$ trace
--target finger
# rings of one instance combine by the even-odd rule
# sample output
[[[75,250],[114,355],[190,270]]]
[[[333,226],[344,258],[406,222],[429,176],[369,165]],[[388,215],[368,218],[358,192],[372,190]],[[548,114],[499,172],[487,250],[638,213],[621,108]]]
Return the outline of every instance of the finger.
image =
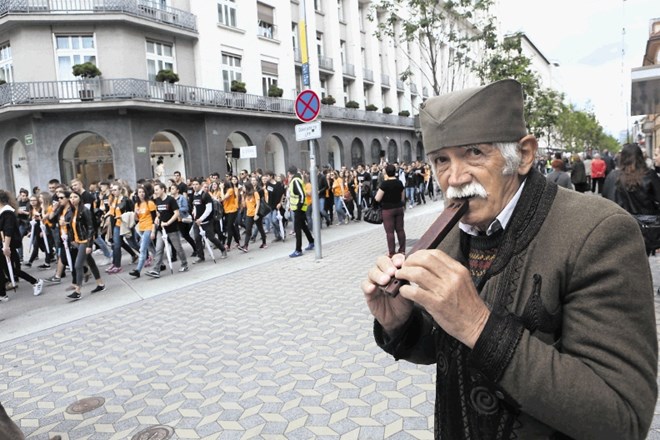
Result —
[[[365,296],[369,296],[369,297],[373,296],[377,293],[378,289],[378,286],[372,282],[368,280],[363,280],[361,283],[361,288]]]
[[[392,278],[395,271],[395,267],[394,269],[393,266],[391,271],[392,275],[388,273],[383,271],[380,267],[376,266],[371,268],[368,273],[368,281],[378,286],[384,286],[388,284]]]

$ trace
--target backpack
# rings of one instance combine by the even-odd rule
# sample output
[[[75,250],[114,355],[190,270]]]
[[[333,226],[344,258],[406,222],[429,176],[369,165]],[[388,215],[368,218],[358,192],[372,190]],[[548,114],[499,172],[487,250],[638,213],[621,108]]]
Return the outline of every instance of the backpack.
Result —
[[[212,204],[213,210],[212,217],[213,215],[213,220],[218,221],[222,220],[224,213],[224,207],[222,202],[214,198],[212,198]]]

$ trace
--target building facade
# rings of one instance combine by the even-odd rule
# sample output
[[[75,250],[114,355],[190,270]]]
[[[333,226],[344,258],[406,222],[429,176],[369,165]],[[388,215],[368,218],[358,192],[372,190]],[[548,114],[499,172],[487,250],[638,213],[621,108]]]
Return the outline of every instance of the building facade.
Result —
[[[229,169],[261,169],[284,173],[288,165],[309,166],[308,142],[296,142],[294,128],[299,122],[292,111],[296,94],[302,90],[299,24],[303,11],[296,0],[157,0],[13,0],[0,3],[0,78],[7,82],[0,86],[0,145],[3,160],[0,187],[16,191],[22,187],[44,186],[51,177],[66,181],[78,176],[86,183],[109,178],[122,178],[132,182],[143,177],[151,177],[157,160],[162,157],[167,176],[178,170],[187,176],[207,175],[215,171],[223,174]],[[412,120],[419,105],[429,94],[421,61],[416,47],[373,38],[377,23],[367,18],[369,2],[361,0],[306,0],[306,10],[311,88],[322,96],[333,95],[337,104],[321,106],[322,137],[314,142],[317,164],[336,167],[381,161],[407,161],[424,158],[422,142]],[[102,74],[93,78],[73,77],[72,66],[89,61],[97,65]],[[172,69],[181,78],[178,83],[156,82],[156,75],[160,69]],[[407,68],[418,72],[405,82],[396,78]],[[245,83],[246,93],[232,92],[232,80]],[[282,89],[282,97],[267,96],[272,84]],[[360,109],[344,108],[348,100],[358,102]],[[249,150],[256,151],[256,157],[240,156]],[[377,111],[363,110],[371,103]],[[391,107],[392,113],[383,113],[383,107]]]
[[[660,154],[660,119],[658,115],[660,115],[660,17],[649,20],[649,36],[645,48],[641,67],[633,68],[631,74],[631,116],[645,116],[640,120],[636,121],[633,131],[633,140],[641,145],[650,157],[657,158]]]

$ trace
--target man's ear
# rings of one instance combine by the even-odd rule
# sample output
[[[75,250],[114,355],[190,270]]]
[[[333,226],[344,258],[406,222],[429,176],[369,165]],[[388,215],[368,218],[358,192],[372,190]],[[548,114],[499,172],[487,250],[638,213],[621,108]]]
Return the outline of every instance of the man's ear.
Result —
[[[526,175],[530,170],[533,166],[535,161],[536,155],[538,148],[538,142],[534,135],[527,135],[519,141],[521,156],[521,162],[518,168],[518,175]]]

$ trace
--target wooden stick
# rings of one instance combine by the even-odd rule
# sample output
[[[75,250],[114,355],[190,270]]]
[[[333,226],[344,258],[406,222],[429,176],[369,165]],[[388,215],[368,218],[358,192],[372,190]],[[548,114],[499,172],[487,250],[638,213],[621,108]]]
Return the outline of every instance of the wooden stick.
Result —
[[[422,249],[435,249],[467,211],[468,207],[468,199],[454,201],[444,209],[440,215],[430,227],[415,244],[407,255],[408,256]],[[401,280],[393,278],[387,286],[382,289],[393,298],[398,295],[400,287],[409,283],[405,280]]]

